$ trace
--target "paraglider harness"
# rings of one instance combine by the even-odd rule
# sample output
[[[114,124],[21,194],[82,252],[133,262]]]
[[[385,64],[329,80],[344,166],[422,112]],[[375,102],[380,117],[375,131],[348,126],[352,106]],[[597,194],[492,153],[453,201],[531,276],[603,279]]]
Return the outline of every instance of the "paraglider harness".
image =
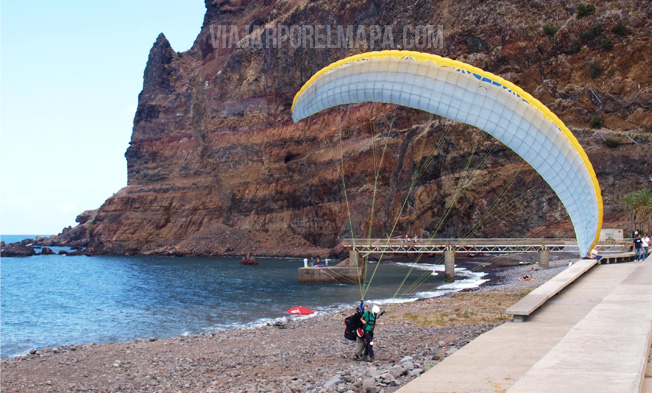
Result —
[[[345,328],[344,337],[349,340],[355,341],[357,335],[357,330],[363,328],[363,325],[361,321],[361,318],[364,312],[363,300],[361,300],[359,305],[356,309],[356,313],[344,319]]]
[[[355,341],[357,337],[363,337],[365,329],[371,333],[372,333],[377,319],[385,313],[385,311],[383,311],[377,316],[370,312],[365,313],[365,309],[363,305],[364,301],[361,299],[360,304],[356,309],[356,313],[344,319],[345,328],[344,337],[349,340]],[[364,314],[369,314],[370,317],[367,325],[364,325],[361,320]]]

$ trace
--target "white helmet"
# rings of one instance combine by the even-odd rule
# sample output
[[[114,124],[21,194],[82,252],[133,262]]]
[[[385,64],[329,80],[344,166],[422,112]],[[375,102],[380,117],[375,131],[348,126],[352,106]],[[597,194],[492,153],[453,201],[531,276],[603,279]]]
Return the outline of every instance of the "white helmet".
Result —
[[[376,305],[374,305],[372,309],[372,313],[375,314],[381,313],[380,312],[380,308]]]

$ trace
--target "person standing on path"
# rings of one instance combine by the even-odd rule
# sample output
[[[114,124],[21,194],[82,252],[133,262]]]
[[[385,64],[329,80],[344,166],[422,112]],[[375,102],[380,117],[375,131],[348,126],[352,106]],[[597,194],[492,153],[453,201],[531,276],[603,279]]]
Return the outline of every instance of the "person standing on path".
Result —
[[[648,233],[645,233],[642,238],[642,260],[646,260],[649,254],[649,251],[650,239],[647,234]]]
[[[369,362],[373,362],[374,358],[373,343],[374,331],[375,325],[384,325],[383,321],[379,323],[377,321],[380,315],[380,310],[378,306],[374,305],[371,312],[367,311],[362,316],[361,321],[363,325],[365,344],[366,344],[362,360]]]
[[[634,240],[635,262],[641,260],[642,254],[642,241],[641,236],[639,233]]]

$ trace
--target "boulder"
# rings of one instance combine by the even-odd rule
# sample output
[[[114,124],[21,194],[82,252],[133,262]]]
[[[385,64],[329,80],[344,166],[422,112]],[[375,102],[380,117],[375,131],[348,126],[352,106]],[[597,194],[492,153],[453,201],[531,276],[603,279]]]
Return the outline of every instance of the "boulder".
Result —
[[[392,367],[389,371],[389,372],[394,378],[398,378],[402,376],[407,374],[408,372],[407,368],[404,366],[399,364]]]
[[[26,246],[32,245],[35,244],[36,241],[34,239],[28,238],[23,240],[18,244],[20,244]]]
[[[335,376],[324,383],[323,387],[326,388],[332,387],[342,382],[342,380],[340,376]]]
[[[370,377],[363,377],[362,382],[361,392],[366,393],[376,393],[376,382],[374,378]]]
[[[12,243],[2,247],[0,254],[1,257],[26,257],[35,255],[36,253],[30,242],[23,245],[21,241],[20,243]]]
[[[41,251],[40,255],[54,255],[55,253],[48,247],[43,247]]]

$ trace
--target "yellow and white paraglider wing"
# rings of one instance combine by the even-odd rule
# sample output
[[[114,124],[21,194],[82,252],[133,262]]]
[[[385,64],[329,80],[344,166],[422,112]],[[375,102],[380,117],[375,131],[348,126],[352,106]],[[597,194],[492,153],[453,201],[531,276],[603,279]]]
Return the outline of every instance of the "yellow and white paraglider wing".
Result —
[[[533,167],[554,190],[564,205],[573,223],[581,257],[585,255],[597,242],[602,224],[603,209],[600,188],[592,166],[580,144],[570,131],[547,107],[511,82],[465,63],[429,54],[407,51],[383,51],[360,54],[341,60],[326,67],[313,76],[296,95],[292,108],[295,122],[327,108],[339,105],[363,102],[375,102],[392,103],[422,110],[477,127],[492,135],[514,151]]]

